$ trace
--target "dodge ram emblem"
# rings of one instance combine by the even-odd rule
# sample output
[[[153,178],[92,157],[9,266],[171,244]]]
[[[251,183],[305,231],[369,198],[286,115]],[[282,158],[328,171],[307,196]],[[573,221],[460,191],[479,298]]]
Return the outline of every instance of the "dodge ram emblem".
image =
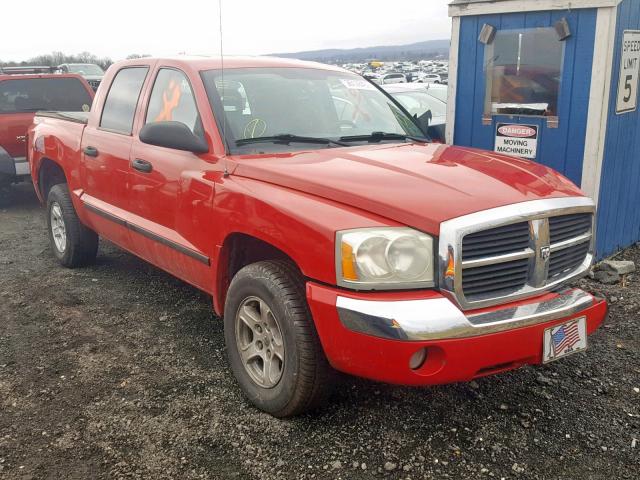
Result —
[[[547,260],[551,257],[550,256],[551,251],[549,246],[545,246],[540,248],[540,256],[542,260]]]

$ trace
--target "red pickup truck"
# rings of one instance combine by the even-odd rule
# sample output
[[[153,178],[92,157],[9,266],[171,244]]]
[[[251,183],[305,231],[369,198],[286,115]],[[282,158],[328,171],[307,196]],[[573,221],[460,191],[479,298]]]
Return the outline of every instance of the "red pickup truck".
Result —
[[[18,74],[28,71],[24,66],[14,70],[14,75],[0,73],[0,186],[20,181],[28,178],[29,170],[26,154],[27,149],[26,142],[28,128],[32,123],[36,110],[47,110],[88,111],[94,96],[93,90],[85,80],[78,75],[38,74]]]
[[[136,59],[111,66],[89,114],[39,113],[28,135],[31,172],[39,197],[47,205],[48,232],[54,254],[65,267],[77,267],[94,261],[100,236],[212,295],[215,311],[223,317],[229,363],[245,395],[258,407],[278,417],[299,414],[323,401],[334,370],[385,382],[410,385],[428,385],[461,381],[553,360],[586,349],[587,337],[604,319],[608,305],[601,299],[566,284],[587,273],[593,261],[594,203],[566,178],[540,164],[485,151],[429,143],[414,120],[395,100],[361,77],[331,66],[271,58],[225,58],[224,70],[219,59]]]

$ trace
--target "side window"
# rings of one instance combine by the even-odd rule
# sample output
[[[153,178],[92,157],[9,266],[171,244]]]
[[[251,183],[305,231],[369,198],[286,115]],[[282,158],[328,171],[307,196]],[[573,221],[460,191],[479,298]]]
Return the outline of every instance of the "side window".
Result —
[[[202,136],[202,127],[194,96],[187,78],[182,72],[172,69],[165,68],[160,70],[155,81],[149,103],[145,124],[164,121],[176,121],[185,124],[194,134]]]
[[[134,116],[138,100],[148,69],[147,67],[131,67],[120,70],[114,78],[106,98],[99,127],[129,135],[132,133]]]

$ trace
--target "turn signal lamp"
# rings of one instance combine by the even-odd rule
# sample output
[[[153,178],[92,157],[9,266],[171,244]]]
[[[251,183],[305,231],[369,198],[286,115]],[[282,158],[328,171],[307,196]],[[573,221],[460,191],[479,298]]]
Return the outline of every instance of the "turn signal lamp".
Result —
[[[342,272],[344,280],[357,281],[358,277],[356,270],[355,264],[355,260],[352,246],[345,242],[342,242],[341,246],[342,256]]]
[[[445,273],[445,277],[452,278],[455,276],[455,265],[454,261],[453,252],[449,250],[447,266]]]

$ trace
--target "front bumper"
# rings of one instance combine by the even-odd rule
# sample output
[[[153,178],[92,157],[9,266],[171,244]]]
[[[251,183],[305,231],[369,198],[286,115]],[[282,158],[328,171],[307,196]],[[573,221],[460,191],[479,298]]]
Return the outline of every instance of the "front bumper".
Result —
[[[396,292],[375,294],[348,292],[309,282],[307,286],[307,297],[324,350],[333,367],[343,372],[384,382],[411,385],[426,385],[464,381],[530,364],[541,363],[544,329],[577,317],[586,317],[588,335],[596,330],[607,313],[607,303],[579,289],[567,289],[504,305],[462,313],[454,304],[437,292]],[[426,359],[420,367],[414,369],[410,367],[413,355],[426,348]]]

